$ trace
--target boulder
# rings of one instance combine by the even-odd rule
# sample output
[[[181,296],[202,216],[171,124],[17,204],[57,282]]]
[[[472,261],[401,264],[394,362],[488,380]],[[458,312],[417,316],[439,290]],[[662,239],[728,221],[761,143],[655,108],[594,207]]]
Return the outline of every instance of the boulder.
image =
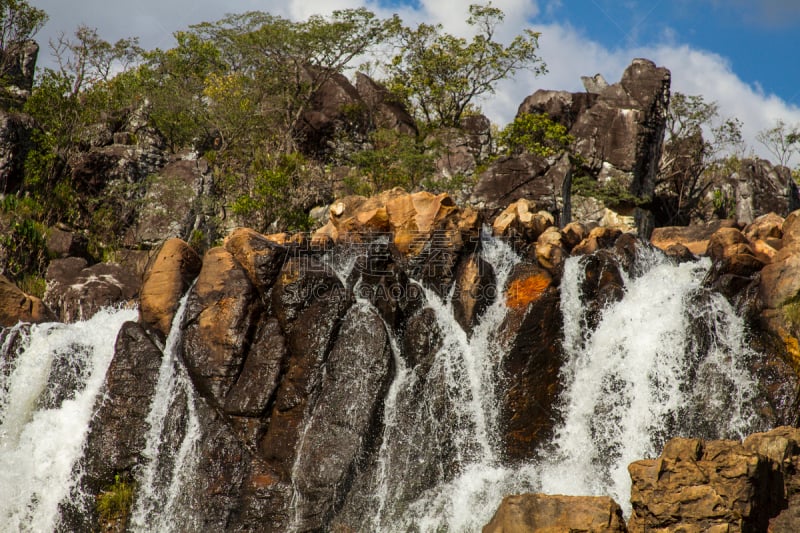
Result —
[[[587,92],[575,93],[564,91],[540,90],[525,98],[518,108],[517,116],[525,113],[536,114],[547,114],[551,120],[558,122],[570,130],[581,115],[594,105],[599,95]]]
[[[260,292],[265,293],[271,288],[283,266],[287,255],[287,249],[283,246],[277,245],[273,241],[250,229],[238,228],[226,237],[224,245],[238,263],[246,272],[251,282]]]
[[[694,255],[707,255],[709,243],[712,235],[722,228],[732,228],[736,227],[735,221],[717,221],[702,225],[661,227],[654,229],[650,237],[651,244],[660,249],[666,251],[672,246],[678,244],[684,246]]]
[[[504,375],[514,377],[500,395],[500,426],[503,454],[510,462],[531,459],[537,447],[550,433],[555,422],[554,405],[560,391],[559,374],[563,360],[561,349],[561,320],[558,290],[554,287],[550,274],[536,265],[520,262],[510,274],[506,292],[507,314],[499,329],[499,336],[507,348],[507,354],[502,361]]]
[[[82,481],[92,494],[97,494],[103,489],[114,482],[114,475],[123,473],[131,476],[133,468],[144,463],[143,451],[148,427],[147,417],[155,390],[163,355],[145,326],[132,322],[126,322],[120,330],[115,346],[115,353],[106,375],[103,397],[91,422],[86,447],[86,472]]]
[[[534,242],[548,228],[554,225],[555,221],[552,215],[547,211],[532,212],[532,204],[526,199],[522,198],[511,204],[499,215],[495,219],[492,225],[494,236],[511,237],[516,237],[528,242]]]
[[[72,256],[85,257],[88,255],[88,242],[85,237],[75,232],[56,227],[52,227],[47,230],[46,244],[47,252],[51,258],[64,258]]]
[[[702,441],[698,439],[676,438],[669,441],[658,458],[633,462],[629,467],[632,483],[631,494],[632,514],[627,526],[630,532],[659,531],[766,531],[769,519],[782,507],[784,498],[780,476],[776,476],[769,458],[750,450],[735,441]]]
[[[135,299],[139,294],[142,282],[140,278],[133,274],[130,270],[117,263],[99,263],[88,267],[85,259],[73,257],[57,259],[50,262],[46,273],[47,287],[43,300],[56,314],[61,321],[68,322],[89,319],[98,311],[104,307],[119,305],[134,305]]]
[[[219,246],[208,251],[203,259],[202,268],[187,301],[187,309],[181,326],[183,330],[182,355],[191,378],[198,391],[212,406],[222,407],[231,388],[238,376],[247,355],[246,349],[250,344],[251,329],[263,308],[258,293],[245,272],[230,253]]]
[[[496,280],[492,267],[477,254],[473,254],[459,264],[456,276],[456,283],[452,298],[453,313],[456,320],[466,332],[470,333],[485,310],[493,303],[496,296],[495,284]]]
[[[388,89],[361,72],[357,72],[355,86],[359,95],[368,108],[374,127],[381,129],[391,129],[406,135],[417,135],[416,122],[406,109]]]
[[[201,259],[193,249],[180,239],[174,238],[164,242],[155,259],[145,273],[140,296],[140,319],[142,323],[147,324],[161,333],[165,337],[169,334],[174,316],[178,308],[182,296],[199,273],[202,265]]]
[[[541,533],[570,532],[603,533],[623,533],[627,531],[620,506],[610,497],[571,496],[538,494],[506,495],[491,521],[482,529],[483,533]]]
[[[33,86],[36,63],[40,46],[33,40],[27,40],[19,42],[13,42],[13,37],[4,43],[4,49],[0,51],[0,61],[4,66],[2,85],[0,89],[0,108],[5,109],[21,107],[29,97]]]
[[[5,276],[0,275],[0,327],[11,327],[20,322],[38,323],[56,320],[56,317],[40,299],[34,296],[27,295]]]
[[[280,374],[287,357],[287,342],[276,319],[272,318],[260,323],[252,345],[248,352],[241,371],[225,401],[224,411],[229,414],[237,416],[258,417],[265,414],[270,401],[273,397],[279,383]]]

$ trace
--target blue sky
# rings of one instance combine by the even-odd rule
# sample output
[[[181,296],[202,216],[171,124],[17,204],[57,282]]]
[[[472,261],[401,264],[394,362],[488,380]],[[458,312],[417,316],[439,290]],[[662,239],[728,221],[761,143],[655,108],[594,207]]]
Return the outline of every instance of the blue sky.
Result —
[[[506,22],[498,35],[508,40],[528,27],[541,32],[540,53],[550,69],[547,75],[536,78],[525,71],[499,85],[497,92],[480,103],[493,122],[503,125],[512,119],[523,98],[540,88],[581,91],[580,76],[601,73],[610,83],[618,80],[625,67],[636,57],[646,57],[672,70],[673,90],[704,96],[707,101],[717,102],[722,115],[741,119],[749,151],[765,157],[766,151],[754,140],[757,132],[773,125],[778,118],[789,124],[800,123],[800,0],[655,0],[493,0],[506,14]],[[172,46],[171,33],[197,22],[219,19],[227,13],[258,9],[295,19],[339,9],[365,6],[385,16],[398,11],[405,22],[439,22],[451,33],[467,35],[466,17],[469,1],[457,0],[224,0],[124,0],[29,0],[31,4],[46,10],[51,20],[37,38],[43,45],[41,64],[47,64],[47,41],[62,32],[69,33],[80,23],[94,27],[108,40],[137,35],[145,48]]]

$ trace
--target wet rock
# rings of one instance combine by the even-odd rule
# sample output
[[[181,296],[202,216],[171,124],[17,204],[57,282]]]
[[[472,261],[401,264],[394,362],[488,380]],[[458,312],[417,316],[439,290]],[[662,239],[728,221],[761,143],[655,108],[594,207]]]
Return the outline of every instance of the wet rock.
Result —
[[[176,238],[166,241],[161,247],[157,256],[145,274],[142,286],[140,300],[140,320],[154,328],[166,337],[169,333],[175,313],[178,308],[182,296],[199,273],[202,265],[201,259],[193,249],[182,240]]]
[[[564,240],[564,235],[553,227],[551,227],[541,234],[536,241],[535,250],[536,258],[539,264],[548,270],[552,274],[556,276],[564,260],[570,255]]]
[[[276,319],[272,318],[261,323],[243,365],[243,368],[226,399],[224,410],[228,414],[252,417],[259,417],[265,413],[279,383],[280,376],[284,362],[287,356],[286,340]]]
[[[222,248],[214,248],[205,255],[200,273],[187,301],[187,309],[182,326],[184,333],[181,350],[188,372],[201,395],[215,407],[223,407],[228,392],[240,373],[245,358],[253,324],[261,309],[258,293],[243,270],[228,251]]]
[[[548,436],[555,422],[554,404],[560,391],[558,375],[563,361],[560,339],[562,322],[559,307],[559,298],[557,289],[551,285],[552,281],[548,272],[534,265],[522,263],[515,267],[510,276],[506,293],[508,312],[500,328],[499,334],[508,353],[503,359],[503,375],[513,377],[501,394],[500,423],[504,456],[511,461],[520,461],[532,458],[538,444]]]
[[[513,533],[577,531],[592,533],[623,533],[627,531],[620,506],[612,499],[608,497],[571,496],[537,494],[506,495],[491,521],[482,529],[483,533]]]
[[[259,443],[260,455],[273,465],[282,480],[288,480],[294,464],[301,437],[320,389],[325,361],[335,340],[335,334],[344,315],[352,301],[338,286],[328,288],[327,292],[318,294],[306,309],[299,314],[287,332],[289,354],[284,375],[278,388],[270,414],[270,422],[266,433]]]
[[[496,297],[495,284],[496,279],[492,267],[477,254],[473,254],[459,265],[456,277],[456,284],[452,299],[454,318],[468,334],[478,322],[481,315],[493,302]]]
[[[341,329],[325,365],[325,371],[320,384],[319,396],[313,409],[313,415],[297,450],[298,458],[293,473],[293,479],[298,491],[297,512],[300,530],[321,529],[327,524],[349,488],[360,458],[367,452],[371,443],[377,436],[375,432],[383,397],[389,385],[391,355],[386,332],[380,317],[371,310],[362,306],[353,306],[342,320]]]
[[[115,474],[131,471],[134,467],[143,463],[142,453],[148,428],[146,419],[155,390],[162,358],[162,353],[153,340],[152,335],[143,325],[128,321],[122,327],[116,341],[115,353],[106,375],[103,395],[96,414],[91,423],[87,444],[85,481],[92,494],[96,494],[107,485],[113,483]]]

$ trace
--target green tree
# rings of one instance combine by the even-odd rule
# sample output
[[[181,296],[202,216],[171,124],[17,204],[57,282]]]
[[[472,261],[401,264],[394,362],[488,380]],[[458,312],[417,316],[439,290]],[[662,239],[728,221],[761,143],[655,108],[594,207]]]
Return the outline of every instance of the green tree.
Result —
[[[659,217],[664,225],[686,224],[701,211],[709,189],[713,186],[715,171],[728,165],[721,164],[728,158],[725,154],[734,158],[743,151],[741,123],[737,118],[720,118],[718,103],[706,102],[702,96],[677,93],[672,94],[667,116],[664,145],[656,185],[656,192],[660,200],[658,207]]]
[[[538,114],[524,113],[515,117],[514,121],[505,127],[498,136],[498,143],[506,153],[510,154],[524,151],[544,157],[548,157],[560,154],[568,150],[574,141],[573,137],[569,135],[565,126],[554,121],[546,114]]]
[[[778,119],[773,127],[758,132],[755,139],[766,148],[770,153],[776,157],[780,165],[786,166],[792,157],[800,148],[800,125],[787,125],[782,119]]]
[[[478,98],[494,92],[498,82],[522,69],[528,69],[538,75],[546,72],[546,66],[537,54],[539,34],[528,29],[505,46],[495,39],[495,31],[504,18],[503,11],[490,5],[470,5],[468,23],[477,34],[470,40],[443,33],[441,25],[421,24],[415,28],[403,27],[399,34],[399,50],[388,66],[388,84],[394,92],[404,98],[422,121],[433,127],[458,127],[462,116],[473,109]]]

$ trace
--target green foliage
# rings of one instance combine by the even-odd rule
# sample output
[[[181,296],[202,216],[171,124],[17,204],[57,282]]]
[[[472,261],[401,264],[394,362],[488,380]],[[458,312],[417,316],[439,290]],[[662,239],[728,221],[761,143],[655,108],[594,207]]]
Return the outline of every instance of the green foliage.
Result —
[[[724,219],[732,218],[735,215],[736,203],[735,197],[731,196],[721,189],[715,189],[712,194],[712,203],[714,212],[719,218]]]
[[[524,151],[544,157],[558,155],[567,151],[574,142],[574,137],[568,134],[566,127],[554,121],[546,114],[539,114],[523,113],[517,117],[499,133],[498,143],[508,155]]]
[[[436,147],[427,146],[416,137],[387,129],[378,129],[370,135],[372,148],[353,153],[351,161],[355,168],[356,176],[351,176],[346,183],[352,193],[368,195],[398,186],[410,190],[414,190],[435,172]]]
[[[582,174],[573,177],[571,185],[571,194],[595,198],[601,201],[607,206],[611,207],[620,206],[636,206],[645,204],[650,200],[640,198],[629,192],[628,187],[623,183],[613,178],[605,181],[601,184],[596,180],[589,176]]]
[[[725,152],[736,154],[742,151],[741,123],[736,119],[719,117],[718,104],[706,102],[701,95],[688,96],[681,93],[673,93],[668,111],[664,146],[655,189],[660,197],[661,223],[665,225],[688,224],[693,217],[701,216],[707,192],[712,185],[717,171],[724,167]]]
[[[4,233],[0,237],[0,244],[6,253],[5,273],[14,280],[22,280],[26,274],[40,275],[44,273],[48,259],[46,249],[45,227],[31,218],[15,215]]]
[[[791,125],[787,125],[782,119],[778,119],[773,127],[760,131],[756,136],[756,140],[764,146],[773,155],[777,158],[778,164],[786,166],[791,158],[800,148],[800,124]]]
[[[98,495],[96,501],[96,509],[101,522],[107,523],[126,519],[130,512],[134,497],[134,483],[127,481],[121,474],[116,474],[114,482]]]
[[[503,11],[490,5],[470,5],[468,23],[477,33],[470,41],[442,32],[441,25],[421,24],[415,28],[402,27],[399,32],[399,50],[388,65],[389,87],[407,102],[425,124],[431,127],[457,127],[466,112],[473,111],[477,98],[494,93],[496,83],[522,69],[528,69],[539,75],[547,71],[544,63],[537,55],[539,34],[527,29],[506,46],[495,40],[495,31],[504,18]]]
[[[233,212],[241,217],[250,217],[257,213],[268,223],[278,220],[279,224],[291,230],[308,230],[313,222],[307,214],[288,197],[291,192],[299,190],[305,179],[307,161],[302,154],[296,152],[275,156],[269,155],[257,163],[261,167],[254,170],[250,185],[239,193],[232,206]]]

